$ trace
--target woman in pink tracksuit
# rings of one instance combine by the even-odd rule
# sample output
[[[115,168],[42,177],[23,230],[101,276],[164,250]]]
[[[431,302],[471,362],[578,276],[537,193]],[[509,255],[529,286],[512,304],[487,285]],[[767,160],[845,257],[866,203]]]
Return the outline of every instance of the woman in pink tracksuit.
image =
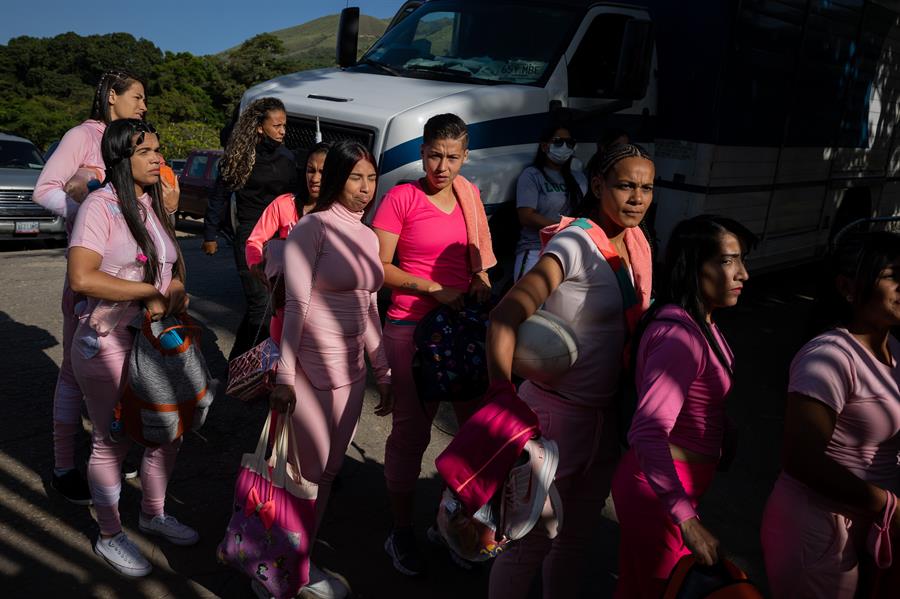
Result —
[[[298,447],[302,477],[318,485],[316,527],[322,520],[333,481],[340,468],[360,418],[366,385],[365,352],[369,356],[381,398],[375,414],[384,415],[390,412],[390,372],[382,341],[376,294],[384,279],[375,234],[361,222],[364,210],[375,194],[377,169],[374,156],[359,142],[341,142],[330,148],[325,161],[320,198],[314,210],[301,219],[288,236],[284,260],[286,298],[276,386],[270,397],[271,408],[291,415]],[[313,596],[345,596],[348,589],[334,577],[328,576],[311,563],[309,590]],[[307,531],[312,547],[317,531]]]
[[[327,142],[320,142],[310,149],[306,164],[305,177],[299,184],[302,188],[296,193],[288,193],[278,196],[266,207],[247,240],[245,250],[248,268],[253,272],[259,271],[263,263],[266,243],[276,237],[282,240],[286,239],[293,228],[302,217],[313,209],[319,198],[325,159],[331,144]],[[280,345],[284,314],[284,307],[275,304],[269,327],[271,339]],[[276,296],[280,294],[280,289],[273,289]],[[259,272],[259,276],[265,278],[265,272]],[[283,280],[278,286],[283,289]]]
[[[166,314],[182,313],[188,304],[184,286],[184,263],[162,203],[159,183],[160,155],[159,140],[151,124],[135,119],[119,119],[108,125],[101,142],[107,185],[89,195],[79,210],[69,242],[68,277],[72,291],[87,298],[88,308],[81,316],[74,334],[71,355],[73,372],[84,396],[93,427],[91,456],[88,467],[88,478],[100,532],[93,550],[124,576],[145,576],[152,567],[122,530],[118,507],[121,485],[120,468],[131,441],[113,442],[108,435],[114,409],[121,397],[127,363],[135,336],[127,325],[140,311],[141,303],[155,320]],[[191,545],[199,539],[197,533],[164,512],[166,489],[181,439],[144,452],[141,470],[142,502],[138,528],[149,534],[159,535],[178,545]],[[101,302],[131,302],[116,327],[101,337],[90,325],[90,312]],[[136,282],[116,277],[123,267],[144,262],[144,281]]]
[[[655,301],[637,329],[635,375],[638,402],[628,435],[630,449],[620,461],[612,482],[612,494],[620,527],[619,575],[615,596],[624,599],[655,599],[661,595],[670,572],[681,556],[693,553],[700,564],[710,565],[718,559],[716,538],[699,522],[696,506],[711,482],[722,451],[726,427],[725,400],[732,385],[733,357],[726,341],[711,318],[715,310],[736,304],[748,275],[742,259],[756,240],[746,228],[731,219],[703,215],[678,223],[669,238],[662,278]]]
[[[96,89],[90,118],[66,133],[43,169],[34,191],[33,200],[50,212],[65,217],[70,235],[80,203],[88,193],[87,185],[90,178],[96,178],[98,183],[104,179],[104,165],[101,153],[101,138],[108,123],[123,118],[142,119],[146,113],[145,88],[139,77],[123,71],[108,71],[101,76]],[[67,278],[64,283],[62,298],[63,332],[62,336],[63,356],[53,400],[54,469],[50,484],[67,499],[78,504],[89,504],[91,500],[86,481],[74,464],[75,437],[80,423],[82,393],[72,371],[71,358],[72,337],[77,323],[75,309],[78,299],[71,289]],[[172,210],[177,207],[178,190],[163,183],[164,203]]]
[[[762,521],[761,540],[770,587],[775,598],[852,599],[864,587],[861,572],[873,572],[872,558],[880,568],[888,567],[893,543],[893,569],[880,571],[880,597],[900,597],[897,581],[900,510],[896,509],[896,494],[900,493],[900,364],[900,344],[890,331],[900,325],[900,236],[887,232],[848,234],[838,242],[832,257],[832,276],[827,280],[828,290],[818,296],[824,332],[807,343],[796,355],[791,363],[784,432],[783,469],[767,502]],[[860,568],[860,562],[869,562],[870,568]]]

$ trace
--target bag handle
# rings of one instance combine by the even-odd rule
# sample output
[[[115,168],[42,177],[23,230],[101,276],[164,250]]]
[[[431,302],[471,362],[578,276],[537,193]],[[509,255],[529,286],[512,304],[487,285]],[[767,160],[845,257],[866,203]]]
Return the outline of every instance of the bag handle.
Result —
[[[275,463],[270,468],[270,487],[277,487],[284,488],[288,479],[287,472],[287,466],[289,459],[289,447],[293,448],[295,455],[299,456],[297,441],[289,416],[276,413],[274,417],[277,421],[274,425],[276,430],[272,453]],[[273,413],[270,409],[267,418],[262,428],[254,455],[257,464],[265,464],[265,455],[271,429],[273,425]],[[298,475],[303,479],[298,462],[295,466]]]

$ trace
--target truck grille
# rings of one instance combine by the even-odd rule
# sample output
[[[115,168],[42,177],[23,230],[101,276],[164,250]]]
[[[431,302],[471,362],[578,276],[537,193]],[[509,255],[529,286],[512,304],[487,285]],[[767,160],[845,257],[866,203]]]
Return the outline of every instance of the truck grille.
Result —
[[[297,157],[305,159],[308,149],[315,144],[316,123],[314,119],[294,117],[289,117],[287,121],[285,138],[284,142],[287,147],[294,152]],[[372,152],[374,143],[374,133],[369,130],[320,122],[320,127],[323,137],[323,141],[334,143],[341,141],[358,141]]]
[[[32,201],[33,190],[0,190],[0,217],[28,217],[39,218],[52,217],[51,213]]]

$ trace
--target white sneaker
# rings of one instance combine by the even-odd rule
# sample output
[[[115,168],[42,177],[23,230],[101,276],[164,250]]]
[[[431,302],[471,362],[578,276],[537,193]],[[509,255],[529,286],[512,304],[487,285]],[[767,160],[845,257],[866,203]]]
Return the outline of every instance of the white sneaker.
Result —
[[[343,599],[349,596],[349,589],[347,583],[342,578],[332,574],[324,572],[310,561],[310,572],[309,583],[300,590],[298,597],[305,599]]]
[[[146,533],[164,537],[170,542],[176,545],[186,546],[195,544],[199,539],[199,534],[193,529],[188,526],[181,523],[174,517],[164,514],[159,514],[149,519],[141,512],[139,519],[139,529]]]
[[[147,575],[152,571],[152,567],[137,547],[127,536],[123,531],[110,538],[99,537],[94,546],[94,552],[105,560],[115,569],[122,574],[131,577],[142,577]]]
[[[511,540],[521,539],[532,530],[540,517],[558,466],[558,451],[556,443],[550,439],[538,438],[527,441],[520,458],[520,462],[511,469],[503,489],[501,504],[501,530]]]

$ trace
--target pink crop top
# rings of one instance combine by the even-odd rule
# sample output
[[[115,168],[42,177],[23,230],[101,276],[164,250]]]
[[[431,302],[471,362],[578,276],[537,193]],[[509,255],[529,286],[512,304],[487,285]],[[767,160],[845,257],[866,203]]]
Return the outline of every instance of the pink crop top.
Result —
[[[697,323],[680,307],[670,305],[662,308],[641,337],[636,364],[636,378],[638,404],[628,437],[650,486],[660,498],[675,523],[680,523],[697,515],[677,475],[670,450],[669,443],[703,455],[716,457],[720,455],[725,425],[725,399],[731,387],[731,377],[715,355]],[[714,323],[710,328],[724,355],[733,364],[732,351]]]

